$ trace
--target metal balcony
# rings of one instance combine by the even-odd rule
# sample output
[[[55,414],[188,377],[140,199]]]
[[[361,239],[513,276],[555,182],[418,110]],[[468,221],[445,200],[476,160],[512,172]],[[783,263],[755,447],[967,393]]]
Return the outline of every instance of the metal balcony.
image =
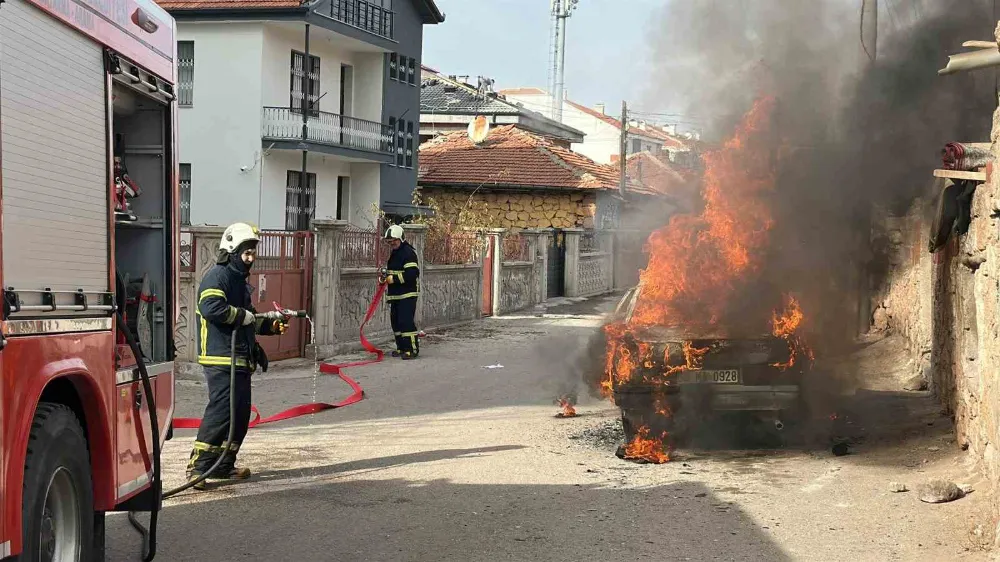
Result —
[[[393,39],[393,33],[394,13],[380,6],[364,0],[330,0],[329,17],[348,25],[387,39]]]
[[[387,125],[362,119],[314,110],[309,113],[306,138],[303,140],[303,118],[301,110],[282,107],[263,107],[262,139],[266,141],[303,141],[316,144],[368,152],[385,156],[394,154],[393,145],[393,133]]]

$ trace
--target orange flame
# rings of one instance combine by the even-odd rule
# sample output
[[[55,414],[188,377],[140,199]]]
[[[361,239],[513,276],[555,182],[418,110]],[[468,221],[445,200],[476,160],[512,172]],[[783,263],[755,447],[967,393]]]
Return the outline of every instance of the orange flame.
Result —
[[[800,354],[804,355],[809,361],[815,360],[812,349],[807,346],[797,332],[804,318],[804,314],[797,300],[791,296],[786,296],[785,310],[780,314],[775,310],[772,314],[772,332],[775,336],[786,340],[789,345],[789,360],[784,363],[773,363],[770,365],[785,371],[796,364]]]
[[[641,325],[681,326],[706,329],[718,323],[739,281],[758,268],[760,260],[756,259],[766,247],[773,220],[764,196],[775,188],[775,175],[767,142],[755,142],[763,135],[769,135],[769,119],[774,107],[774,98],[764,98],[757,102],[722,148],[706,153],[703,195],[705,205],[701,215],[676,215],[667,226],[653,233],[647,242],[650,255],[648,267],[641,272],[642,293],[635,309],[634,320]]]
[[[557,416],[562,417],[573,417],[577,415],[575,408],[568,399],[564,398],[559,398],[558,403],[562,410]]]
[[[647,437],[650,430],[648,426],[643,426],[638,429],[637,434],[633,440],[625,446],[624,458],[630,460],[644,460],[651,463],[661,464],[669,461],[669,455],[665,452],[663,442],[667,435],[664,431],[659,439]]]

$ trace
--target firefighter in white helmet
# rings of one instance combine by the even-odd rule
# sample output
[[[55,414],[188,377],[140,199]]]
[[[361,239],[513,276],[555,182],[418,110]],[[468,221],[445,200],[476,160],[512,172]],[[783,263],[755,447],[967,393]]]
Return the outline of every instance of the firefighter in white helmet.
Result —
[[[230,421],[230,392],[236,393],[237,413],[234,441],[230,446],[228,456],[208,480],[247,479],[250,475],[249,469],[235,467],[236,456],[247,433],[251,414],[251,376],[258,366],[267,371],[267,358],[256,339],[256,335],[280,335],[287,329],[283,321],[259,318],[251,300],[252,288],[247,280],[256,257],[260,233],[258,227],[245,223],[235,223],[226,229],[220,242],[216,265],[206,273],[198,291],[198,362],[203,366],[209,393],[209,402],[205,410],[191,455],[187,475],[189,479],[197,478],[211,467],[226,448]],[[235,388],[230,388],[231,340],[233,330],[237,331],[235,352],[236,372]],[[205,486],[203,481],[195,487],[202,490]]]
[[[415,317],[419,292],[419,282],[420,270],[416,251],[404,238],[404,231],[401,225],[392,225],[386,231],[384,237],[392,248],[384,273],[379,281],[387,284],[386,298],[390,306],[390,319],[396,342],[396,349],[391,355],[406,360],[416,358],[419,354],[419,331],[415,323]]]

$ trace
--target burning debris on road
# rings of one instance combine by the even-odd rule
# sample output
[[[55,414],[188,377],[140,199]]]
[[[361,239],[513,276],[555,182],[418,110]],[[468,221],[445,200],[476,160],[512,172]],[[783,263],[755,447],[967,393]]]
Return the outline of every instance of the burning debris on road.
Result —
[[[556,403],[563,409],[554,416],[560,418],[568,418],[577,416],[577,412],[571,399],[567,397],[557,399]]]

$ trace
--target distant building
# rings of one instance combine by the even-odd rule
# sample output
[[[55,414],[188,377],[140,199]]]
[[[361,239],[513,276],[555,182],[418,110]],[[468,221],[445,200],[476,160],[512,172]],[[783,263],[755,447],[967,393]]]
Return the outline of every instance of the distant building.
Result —
[[[573,150],[587,156],[597,162],[606,164],[612,162],[612,157],[620,155],[621,120],[607,114],[605,106],[601,104],[591,108],[566,99],[563,105],[563,123],[584,132],[585,136],[583,143],[574,143]],[[629,123],[626,145],[626,154],[666,151],[671,154],[687,152],[689,149],[683,141],[672,135],[668,129],[637,121]],[[541,88],[524,88],[504,89],[499,92],[509,101],[551,117],[551,95]]]
[[[547,117],[540,113],[508,101],[494,91],[492,80],[480,76],[475,86],[453,76],[447,76],[424,66],[422,73],[420,117],[421,129],[420,139],[422,143],[438,135],[467,129],[469,123],[478,116],[483,116],[491,126],[514,125],[521,129],[544,136],[553,142],[567,147],[584,142],[584,132]]]

